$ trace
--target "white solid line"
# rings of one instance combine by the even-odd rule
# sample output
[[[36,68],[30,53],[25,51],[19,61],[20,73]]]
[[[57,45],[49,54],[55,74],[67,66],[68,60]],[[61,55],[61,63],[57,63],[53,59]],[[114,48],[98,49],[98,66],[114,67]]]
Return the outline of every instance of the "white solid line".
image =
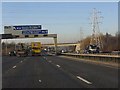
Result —
[[[40,83],[43,81],[39,80]]]
[[[16,66],[13,66],[13,68],[16,68]]]
[[[86,80],[79,76],[77,76],[77,78],[87,83],[88,84],[92,84],[92,83]]]
[[[58,67],[60,67],[60,65],[55,65]]]

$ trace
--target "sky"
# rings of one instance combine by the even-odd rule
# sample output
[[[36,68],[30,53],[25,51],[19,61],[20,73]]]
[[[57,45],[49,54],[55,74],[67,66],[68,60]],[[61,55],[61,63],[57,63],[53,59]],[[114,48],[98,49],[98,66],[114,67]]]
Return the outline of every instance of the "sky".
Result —
[[[92,33],[92,28],[90,23],[91,23],[90,19],[89,19],[92,13],[94,7],[95,8],[99,11],[100,11],[99,16],[103,16],[103,18],[98,20],[103,23],[101,23],[99,24],[100,30],[100,32],[104,34],[107,32],[113,35],[118,31],[118,3],[116,2],[2,2],[2,26],[9,25],[27,25],[38,24],[42,25],[43,29],[48,29],[49,34],[57,34],[58,36],[58,42],[64,42],[62,43],[72,42],[76,42],[82,38],[80,37],[84,38],[91,35]],[[49,43],[54,41],[51,39],[43,39],[43,38],[40,40],[44,43]],[[26,39],[22,41],[30,41],[34,39],[32,39],[30,40]],[[4,32],[3,28],[0,32],[0,33],[4,33]],[[82,35],[80,32],[81,29],[82,33]],[[33,40],[37,40],[39,39],[35,39]],[[22,40],[17,40],[20,41]]]

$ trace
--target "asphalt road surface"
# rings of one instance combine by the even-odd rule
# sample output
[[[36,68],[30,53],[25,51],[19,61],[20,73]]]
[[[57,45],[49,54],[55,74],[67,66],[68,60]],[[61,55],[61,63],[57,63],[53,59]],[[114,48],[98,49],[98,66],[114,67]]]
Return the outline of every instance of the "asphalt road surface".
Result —
[[[118,88],[118,68],[112,67],[108,67],[103,65],[99,65],[94,63],[89,63],[82,61],[77,61],[72,58],[68,58],[57,56],[42,56],[24,57],[6,56],[2,58],[2,88]]]

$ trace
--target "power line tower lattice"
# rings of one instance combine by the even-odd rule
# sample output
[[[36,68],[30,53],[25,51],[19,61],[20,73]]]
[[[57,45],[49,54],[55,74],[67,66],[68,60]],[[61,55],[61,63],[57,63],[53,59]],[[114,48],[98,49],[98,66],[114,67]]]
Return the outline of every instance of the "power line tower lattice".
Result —
[[[91,45],[97,45],[101,50],[103,47],[103,46],[100,33],[99,23],[102,23],[98,21],[100,20],[99,19],[104,17],[98,16],[98,14],[102,13],[98,11],[97,12],[96,8],[94,8],[92,14],[91,18],[90,18],[92,22],[91,21],[92,29],[93,33],[92,34],[90,42]]]

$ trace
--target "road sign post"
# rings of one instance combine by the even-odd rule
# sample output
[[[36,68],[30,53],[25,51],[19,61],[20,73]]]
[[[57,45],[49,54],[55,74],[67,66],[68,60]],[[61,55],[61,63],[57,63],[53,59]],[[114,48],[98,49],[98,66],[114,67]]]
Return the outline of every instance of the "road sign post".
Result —
[[[54,40],[55,48],[56,56],[58,52],[57,49],[57,37],[54,37]]]
[[[7,38],[6,41],[6,56],[8,52],[7,47]]]

